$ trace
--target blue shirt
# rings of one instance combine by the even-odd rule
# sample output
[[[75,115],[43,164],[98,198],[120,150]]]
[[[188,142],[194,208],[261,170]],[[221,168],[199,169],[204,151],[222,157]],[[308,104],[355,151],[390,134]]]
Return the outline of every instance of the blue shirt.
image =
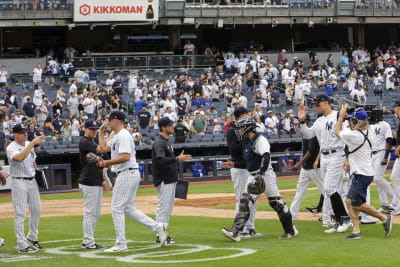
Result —
[[[84,72],[84,76],[82,82],[82,83],[86,85],[87,84],[89,84],[89,74],[85,73]]]
[[[203,165],[198,165],[194,164],[191,169],[193,177],[201,177],[205,175],[206,175],[206,171]]]
[[[90,70],[89,73],[89,80],[92,81],[97,79],[97,71],[95,70]]]
[[[197,100],[195,99],[193,100],[192,101],[192,106],[197,106],[195,107],[201,106],[205,103],[202,102],[205,102],[201,99]]]
[[[345,63],[347,67],[349,64],[349,58],[344,56],[341,56],[340,63],[340,64]]]
[[[278,92],[274,93],[273,91],[271,94],[272,99],[273,98],[271,102],[273,104],[279,104],[280,97],[280,93]]]
[[[140,101],[137,101],[135,106],[136,110],[136,115],[137,117],[140,111],[141,111],[143,106],[147,106],[147,105],[146,101],[142,100],[138,100]]]
[[[35,109],[36,105],[31,102],[29,103],[25,103],[23,107],[23,111],[25,111],[26,116],[30,117],[31,118],[35,116]]]
[[[329,83],[326,83],[325,86],[326,91],[326,95],[331,96],[333,96],[333,84]]]
[[[212,105],[213,103],[211,99],[210,98],[207,102],[207,100],[203,100],[203,105],[208,107]]]

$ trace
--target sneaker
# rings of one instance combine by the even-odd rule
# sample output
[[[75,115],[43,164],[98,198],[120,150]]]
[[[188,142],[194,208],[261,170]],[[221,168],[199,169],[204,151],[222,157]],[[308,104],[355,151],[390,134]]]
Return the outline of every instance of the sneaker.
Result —
[[[383,225],[385,232],[385,237],[389,237],[390,234],[392,229],[392,218],[390,214],[388,214],[386,219],[383,223]]]
[[[238,234],[234,235],[228,227],[224,226],[224,228],[222,230],[223,235],[228,238],[232,240],[232,241],[239,242],[240,242],[241,238],[240,234]]]
[[[6,242],[5,241],[4,239],[0,238],[0,248],[4,247]]]
[[[261,237],[264,235],[261,233],[257,232],[253,229],[249,229],[249,234],[253,237]]]
[[[94,244],[87,246],[86,244],[82,244],[82,248],[89,249],[104,249],[104,246],[94,243]]]
[[[160,245],[163,246],[165,246],[168,238],[168,225],[167,223],[163,223],[157,235],[158,235],[160,241]]]
[[[337,232],[338,226],[339,228],[339,224],[337,223],[335,223],[331,228],[324,231],[325,233],[329,233],[328,234]]]
[[[126,246],[122,246],[116,245],[112,247],[104,250],[105,253],[111,253],[120,252],[124,252],[128,251],[128,247]]]
[[[240,234],[240,238],[243,239],[248,239],[252,238],[252,237],[249,232],[241,232]]]
[[[168,245],[177,243],[173,240],[173,239],[168,236],[167,239],[166,244]],[[158,235],[156,239],[156,244],[160,244],[160,239]]]
[[[349,216],[342,216],[340,222],[340,223],[337,229],[337,232],[342,233],[347,231],[350,226],[350,223],[351,221]]]
[[[29,239],[27,239],[28,242],[34,246],[34,248],[38,249],[42,249],[42,247],[39,243],[38,241],[33,241]]]
[[[375,224],[380,221],[379,220],[379,219],[376,218],[369,215],[365,215],[367,216],[362,216],[361,220],[360,221],[361,224]]]
[[[19,250],[19,253],[34,253],[38,251],[39,250],[34,248],[27,246],[29,247],[27,247],[24,249]]]
[[[389,204],[382,204],[378,211],[382,213],[387,214],[394,212],[396,210]]]
[[[351,233],[343,239],[361,239],[362,237],[362,236],[361,232],[357,233],[353,233],[353,232]]]
[[[281,234],[279,238],[282,239],[290,239],[298,235],[299,233],[296,227],[293,225],[294,232],[292,233],[285,233]]]

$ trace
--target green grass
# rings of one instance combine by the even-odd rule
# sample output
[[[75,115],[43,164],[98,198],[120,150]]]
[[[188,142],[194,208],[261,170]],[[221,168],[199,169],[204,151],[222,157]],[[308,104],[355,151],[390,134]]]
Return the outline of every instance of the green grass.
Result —
[[[395,256],[400,245],[400,226],[394,225],[391,237],[385,240],[382,225],[362,225],[363,240],[343,240],[344,234],[334,234],[330,235],[323,233],[323,229],[318,222],[296,222],[296,226],[300,232],[299,236],[291,240],[279,240],[278,235],[283,231],[278,220],[256,220],[257,230],[264,233],[264,237],[247,240],[243,240],[239,243],[235,243],[223,237],[220,232],[223,225],[232,225],[232,219],[220,219],[200,217],[172,217],[170,224],[170,235],[180,244],[192,244],[208,246],[215,248],[232,248],[253,249],[257,251],[253,254],[236,258],[213,261],[190,263],[175,263],[176,266],[322,266],[397,266],[399,259]],[[16,244],[12,219],[1,219],[2,235],[7,241],[6,246],[0,250],[0,265],[13,267],[26,266],[32,267],[55,266],[59,267],[70,266],[134,266],[156,266],[160,264],[146,264],[119,262],[112,258],[99,258],[108,254],[100,253],[95,258],[82,258],[75,254],[59,255],[43,251],[28,255],[22,255],[28,257],[51,257],[46,259],[10,262],[6,263],[2,261],[6,258],[12,258],[17,259],[22,256],[16,252]],[[74,253],[86,252],[80,248],[82,233],[82,216],[73,217],[52,217],[42,218],[40,222],[40,240],[45,249],[69,245],[73,247],[67,250]],[[230,255],[236,251],[210,249],[206,251],[190,254],[162,257],[149,256],[140,258],[142,260],[185,260],[200,259]],[[99,219],[96,230],[96,238],[100,244],[112,245],[114,237],[114,231],[111,215],[104,215]],[[126,232],[127,238],[132,240],[154,242],[155,234],[127,218]],[[186,247],[172,245],[162,248],[151,248],[140,251],[115,254],[111,256],[127,257],[141,253],[156,252],[172,253]],[[69,242],[51,243],[43,243],[49,240],[77,239]],[[129,243],[129,249],[137,248],[139,244]],[[109,239],[107,242],[101,239]],[[173,264],[162,264],[169,266]]]

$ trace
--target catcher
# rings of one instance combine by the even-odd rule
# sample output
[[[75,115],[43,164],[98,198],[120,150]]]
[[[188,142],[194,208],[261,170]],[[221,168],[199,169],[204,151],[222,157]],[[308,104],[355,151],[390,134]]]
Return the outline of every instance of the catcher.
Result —
[[[248,219],[250,214],[249,209],[249,201],[253,202],[257,199],[259,194],[265,193],[268,198],[270,206],[277,212],[285,233],[280,235],[280,239],[289,239],[299,234],[292,222],[292,216],[286,204],[282,201],[276,180],[276,175],[272,168],[270,154],[270,145],[267,139],[261,134],[255,132],[256,127],[256,122],[252,117],[248,116],[239,120],[236,125],[236,132],[239,142],[248,141],[243,146],[243,155],[245,162],[246,168],[254,178],[252,182],[248,184],[248,192],[243,194],[240,200],[239,211],[236,216],[233,226],[231,230],[225,226],[222,230],[223,234],[228,238],[236,242],[240,242],[240,233]],[[234,163],[228,161],[224,165],[229,168],[236,167]]]
[[[99,126],[94,120],[88,120],[85,124],[85,133],[81,140],[79,145],[80,157],[80,171],[79,186],[80,190],[83,194],[84,211],[83,222],[83,230],[84,234],[82,248],[87,249],[101,249],[105,247],[96,243],[94,239],[94,235],[96,223],[101,213],[103,191],[105,192],[112,188],[111,187],[110,183],[103,179],[103,170],[98,168],[96,164],[98,163],[99,167],[101,166],[102,158],[95,155],[98,150],[98,146],[94,141],[96,137]]]

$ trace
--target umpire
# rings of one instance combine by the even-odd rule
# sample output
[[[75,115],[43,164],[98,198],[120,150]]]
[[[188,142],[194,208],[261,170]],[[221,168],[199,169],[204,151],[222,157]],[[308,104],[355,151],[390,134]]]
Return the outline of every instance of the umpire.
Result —
[[[158,123],[160,131],[160,135],[155,140],[152,146],[152,169],[153,181],[158,193],[158,204],[156,216],[156,221],[169,224],[170,217],[174,206],[175,191],[178,177],[177,168],[177,161],[186,161],[191,159],[191,155],[186,155],[183,150],[178,157],[175,157],[174,151],[172,146],[168,140],[169,135],[174,134],[174,122],[167,117],[163,117]],[[166,244],[174,244],[175,242],[169,236]],[[160,243],[159,237],[157,235],[156,243]]]
[[[89,152],[96,153],[99,149],[97,144],[95,142],[96,135],[99,127],[95,120],[89,120],[84,123],[85,132],[79,144],[80,160],[80,169],[79,188],[83,195],[84,212],[83,221],[83,230],[84,234],[82,248],[87,249],[101,249],[104,247],[95,243],[94,234],[97,221],[101,213],[103,190],[103,182],[102,171],[94,164],[89,164],[86,157]]]

